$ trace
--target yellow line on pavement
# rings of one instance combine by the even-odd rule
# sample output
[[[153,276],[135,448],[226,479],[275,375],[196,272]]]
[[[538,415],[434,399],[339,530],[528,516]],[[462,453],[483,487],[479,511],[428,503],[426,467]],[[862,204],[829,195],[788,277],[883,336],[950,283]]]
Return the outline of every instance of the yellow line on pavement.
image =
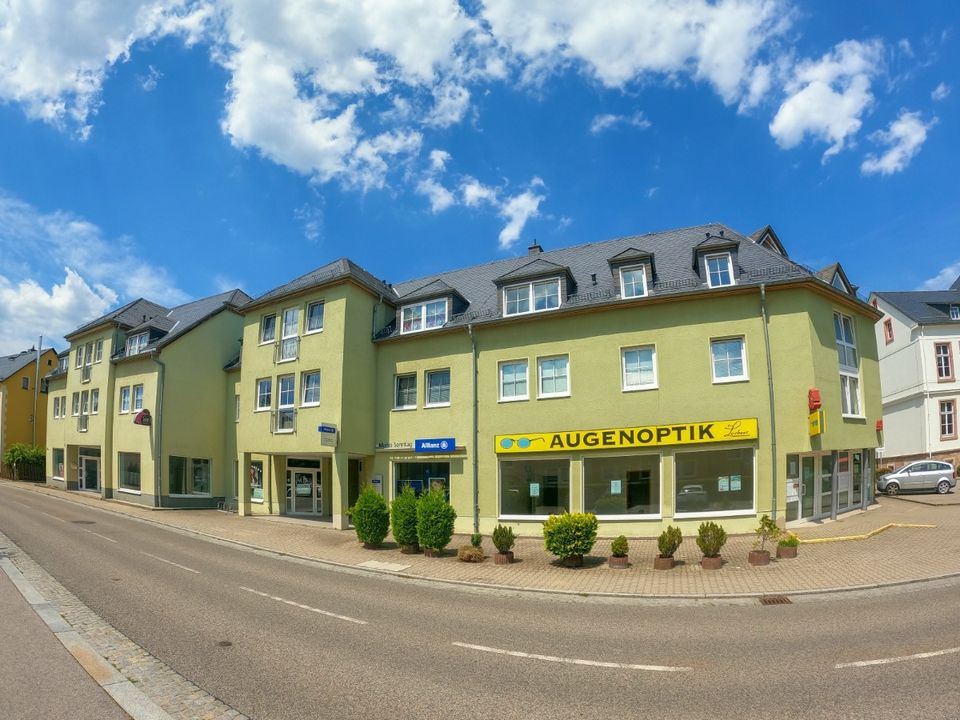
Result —
[[[856,541],[868,539],[888,529],[895,528],[909,528],[932,529],[937,527],[936,525],[922,524],[889,523],[864,534],[823,538],[801,539],[801,544],[815,544],[846,541]]]

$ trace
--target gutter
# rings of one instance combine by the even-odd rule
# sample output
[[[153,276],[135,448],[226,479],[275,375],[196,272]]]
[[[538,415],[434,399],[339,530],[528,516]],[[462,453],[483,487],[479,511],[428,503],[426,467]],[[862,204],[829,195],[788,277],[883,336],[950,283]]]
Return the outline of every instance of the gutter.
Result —
[[[40,359],[42,352],[42,335],[40,335],[37,350],[35,366],[35,375],[32,422],[32,445],[36,447],[38,418],[37,415],[40,373]],[[46,417],[43,421],[46,422]]]
[[[776,406],[768,324],[769,320],[766,305],[766,289],[765,284],[761,282],[760,289],[761,311],[763,324],[768,383],[769,401],[771,424],[772,485],[771,516],[772,520],[776,521],[777,517],[778,481],[777,466],[778,468],[777,451]]]
[[[155,504],[157,508],[162,508],[162,415],[165,374],[165,364],[158,358],[158,351],[156,347],[150,354],[159,367],[157,388],[156,412],[154,421],[155,435]]]
[[[479,533],[479,494],[478,471],[479,436],[478,427],[478,390],[477,367],[477,346],[472,324],[468,324],[467,329],[471,340],[472,362],[472,391],[473,395],[472,410],[472,425],[473,441],[472,464],[473,518],[473,524],[474,534]]]

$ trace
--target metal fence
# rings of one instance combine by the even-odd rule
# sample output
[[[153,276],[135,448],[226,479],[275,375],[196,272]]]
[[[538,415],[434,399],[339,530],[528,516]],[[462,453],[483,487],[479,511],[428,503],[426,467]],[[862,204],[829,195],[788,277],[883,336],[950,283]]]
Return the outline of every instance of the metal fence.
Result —
[[[29,482],[45,482],[45,463],[19,463],[15,467],[0,463],[0,477],[5,479]]]

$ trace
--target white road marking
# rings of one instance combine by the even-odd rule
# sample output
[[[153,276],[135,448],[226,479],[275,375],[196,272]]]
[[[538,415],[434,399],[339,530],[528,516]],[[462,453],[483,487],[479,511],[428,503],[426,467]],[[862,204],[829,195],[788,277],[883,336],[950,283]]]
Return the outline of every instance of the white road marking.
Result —
[[[84,531],[108,541],[113,543],[117,543],[118,541],[114,539],[109,537],[93,531],[85,528],[80,528]]]
[[[960,652],[960,647],[956,647],[942,650],[903,656],[873,660],[842,663],[835,665],[835,669],[840,669],[854,667],[863,667],[890,664],[900,662],[942,656]]]
[[[60,522],[64,523],[68,522],[64,519],[56,516],[46,512],[37,510],[37,512]],[[29,506],[24,506],[27,507]]]
[[[240,585],[240,589],[251,593],[312,612],[326,616],[362,625],[369,624],[365,621],[323,610],[306,605],[246,587]]]
[[[457,642],[452,642],[454,646],[486,652],[514,657],[566,664],[579,665],[607,668],[664,672],[681,672],[692,671],[691,667],[663,666],[659,665],[629,664],[611,662],[595,661],[581,659],[560,657],[514,651]]]
[[[157,560],[187,571],[197,574],[202,574],[198,570],[182,565],[159,556],[145,552],[141,551],[139,553]]]
[[[399,572],[410,567],[410,565],[371,560],[358,563],[358,567],[384,570],[396,572]]]

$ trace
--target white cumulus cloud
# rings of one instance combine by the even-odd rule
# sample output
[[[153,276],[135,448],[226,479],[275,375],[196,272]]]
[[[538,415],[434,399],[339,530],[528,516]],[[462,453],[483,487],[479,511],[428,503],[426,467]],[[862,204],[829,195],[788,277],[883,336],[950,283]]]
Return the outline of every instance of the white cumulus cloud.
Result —
[[[937,87],[931,92],[931,98],[935,101],[941,101],[950,95],[950,87],[946,83],[942,82],[937,85]]]
[[[888,129],[875,132],[869,137],[877,143],[888,147],[880,156],[869,154],[861,164],[861,173],[866,174],[874,174],[889,175],[904,170],[919,151],[926,140],[928,132],[937,122],[936,117],[929,122],[924,122],[919,113],[902,110],[898,118],[891,123]]]
[[[625,125],[645,129],[651,127],[651,122],[646,118],[642,112],[638,111],[630,115],[602,114],[596,115],[592,120],[590,126],[590,132],[593,134],[598,134],[611,129],[618,125]]]
[[[922,282],[916,289],[929,291],[949,289],[953,283],[960,281],[960,259],[958,261],[941,269],[937,275]]]

